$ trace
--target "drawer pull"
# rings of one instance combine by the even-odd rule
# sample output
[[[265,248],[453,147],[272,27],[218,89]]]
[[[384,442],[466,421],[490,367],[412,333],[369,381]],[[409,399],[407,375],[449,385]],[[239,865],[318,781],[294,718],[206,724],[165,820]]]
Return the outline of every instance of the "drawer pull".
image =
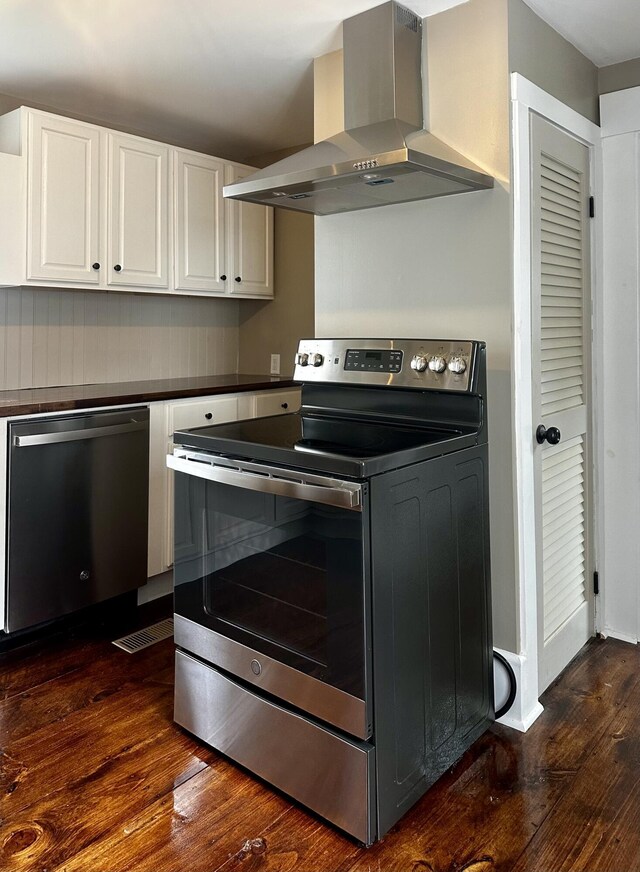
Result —
[[[213,417],[213,413],[209,412],[207,412],[206,414],[205,412],[205,417],[207,420],[211,420]]]
[[[288,404],[287,402],[283,402],[281,405],[281,408],[286,409],[284,410],[288,409]]]

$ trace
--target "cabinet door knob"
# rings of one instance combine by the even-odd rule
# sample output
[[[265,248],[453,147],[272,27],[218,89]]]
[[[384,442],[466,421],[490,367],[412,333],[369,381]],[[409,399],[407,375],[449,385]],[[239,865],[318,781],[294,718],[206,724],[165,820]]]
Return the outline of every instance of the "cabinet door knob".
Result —
[[[98,270],[100,269],[100,263],[98,262],[96,262],[92,264],[92,268],[97,271]]]
[[[285,402],[281,404],[281,408],[286,409],[284,410],[288,409],[288,404],[289,403]]]
[[[120,264],[116,264],[114,267],[114,269],[116,272],[120,272],[122,270],[122,266]]]
[[[211,412],[207,412],[206,414],[205,412],[205,417],[207,420],[211,420],[213,418],[213,414]]]
[[[221,275],[220,277],[220,281],[225,281],[227,280],[227,276],[225,275]]]
[[[236,276],[235,279],[236,282],[239,283],[243,280],[241,278],[240,276]]]

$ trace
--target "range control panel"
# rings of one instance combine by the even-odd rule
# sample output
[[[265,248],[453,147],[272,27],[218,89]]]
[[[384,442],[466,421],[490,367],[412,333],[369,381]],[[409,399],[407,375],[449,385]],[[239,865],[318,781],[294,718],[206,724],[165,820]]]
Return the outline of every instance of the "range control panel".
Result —
[[[343,366],[346,371],[397,373],[402,369],[403,352],[400,350],[378,349],[347,349]]]
[[[452,391],[469,391],[472,385],[475,360],[478,347],[483,344],[473,340],[357,339],[305,339],[300,341],[296,356],[294,378],[304,382],[320,382],[406,387]]]

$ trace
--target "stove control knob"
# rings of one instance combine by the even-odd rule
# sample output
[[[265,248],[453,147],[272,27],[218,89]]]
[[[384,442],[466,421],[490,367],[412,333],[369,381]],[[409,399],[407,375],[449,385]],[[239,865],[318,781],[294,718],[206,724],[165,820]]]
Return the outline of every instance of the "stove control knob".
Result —
[[[296,361],[297,365],[303,366],[307,366],[309,362],[309,355],[306,353],[298,353],[296,356]]]
[[[410,365],[412,369],[418,372],[424,372],[427,367],[427,360],[426,356],[422,355],[415,355],[412,359]]]
[[[446,361],[444,357],[440,356],[433,356],[429,361],[429,370],[436,373],[442,373],[446,368]]]
[[[324,358],[322,354],[318,353],[315,353],[310,356],[310,362],[314,367],[318,367],[322,365]]]
[[[465,360],[461,357],[452,357],[448,364],[448,368],[451,372],[456,374],[460,374],[464,373],[467,367]]]

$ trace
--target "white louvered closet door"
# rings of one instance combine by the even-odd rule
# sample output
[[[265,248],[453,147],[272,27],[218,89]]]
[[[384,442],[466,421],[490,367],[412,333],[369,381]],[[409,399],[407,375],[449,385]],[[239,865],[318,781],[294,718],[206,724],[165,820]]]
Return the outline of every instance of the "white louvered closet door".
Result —
[[[532,120],[532,336],[534,425],[560,430],[560,442],[553,444],[556,434],[552,429],[541,445],[535,440],[539,657],[539,689],[540,693],[557,677],[593,633],[591,534],[590,390],[590,278],[588,205],[589,197],[589,149],[536,115]]]

